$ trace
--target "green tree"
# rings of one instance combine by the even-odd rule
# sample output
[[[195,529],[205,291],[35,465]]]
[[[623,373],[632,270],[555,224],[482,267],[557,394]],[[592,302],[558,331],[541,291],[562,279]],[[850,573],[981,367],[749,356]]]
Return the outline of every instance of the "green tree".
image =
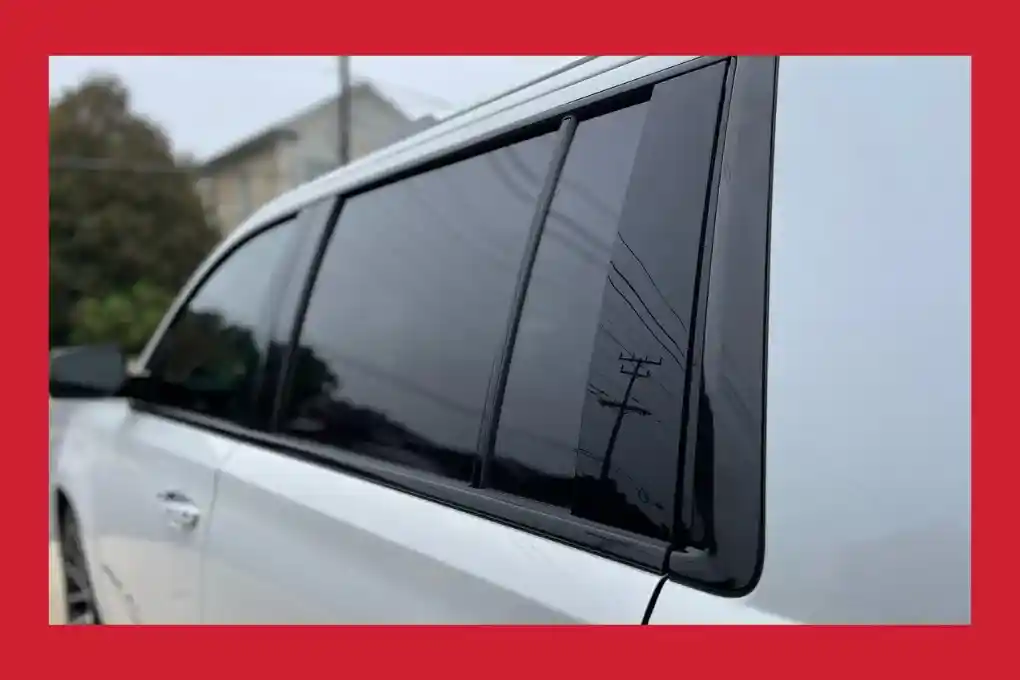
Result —
[[[151,318],[161,315],[172,296],[218,240],[217,230],[209,223],[189,167],[175,159],[169,140],[158,126],[131,110],[128,90],[115,78],[95,77],[63,95],[50,109],[50,343],[55,346],[82,339],[137,345],[139,334],[155,325]],[[134,315],[134,321],[126,322],[123,315]]]
[[[74,344],[84,344],[116,341],[126,351],[133,354],[140,352],[162,319],[165,311],[173,301],[172,295],[141,280],[125,293],[112,293],[104,297],[83,297],[74,305],[71,317],[70,341]]]

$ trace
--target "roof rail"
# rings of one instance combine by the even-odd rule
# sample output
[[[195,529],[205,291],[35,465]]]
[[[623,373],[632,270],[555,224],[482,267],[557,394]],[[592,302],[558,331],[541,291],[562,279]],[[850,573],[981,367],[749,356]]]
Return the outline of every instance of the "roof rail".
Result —
[[[570,70],[577,68],[597,58],[596,56],[585,56],[570,61],[535,78],[524,82],[481,101],[459,110],[446,117],[440,118],[440,122],[446,122],[460,117],[494,102],[559,75]]]

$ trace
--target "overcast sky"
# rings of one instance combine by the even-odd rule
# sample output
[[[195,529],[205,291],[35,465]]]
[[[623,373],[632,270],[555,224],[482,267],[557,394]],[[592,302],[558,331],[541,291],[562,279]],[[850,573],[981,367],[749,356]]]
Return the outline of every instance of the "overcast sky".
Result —
[[[206,157],[300,109],[336,92],[339,83],[335,57],[246,57],[186,56],[182,57],[52,57],[49,63],[50,99],[94,73],[116,74],[126,83],[132,94],[134,107],[166,128],[177,150]],[[574,57],[509,57],[353,57],[351,63],[354,80],[370,79],[415,117],[427,113],[442,115],[490,96],[559,66]]]

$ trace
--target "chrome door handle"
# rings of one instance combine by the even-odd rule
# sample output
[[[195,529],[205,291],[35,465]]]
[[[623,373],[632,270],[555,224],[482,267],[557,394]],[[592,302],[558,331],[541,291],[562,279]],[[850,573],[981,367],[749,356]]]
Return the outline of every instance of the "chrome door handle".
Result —
[[[160,493],[157,497],[163,506],[168,518],[169,523],[175,528],[184,531],[190,531],[196,527],[200,519],[201,514],[198,508],[185,496],[178,492],[169,491]]]

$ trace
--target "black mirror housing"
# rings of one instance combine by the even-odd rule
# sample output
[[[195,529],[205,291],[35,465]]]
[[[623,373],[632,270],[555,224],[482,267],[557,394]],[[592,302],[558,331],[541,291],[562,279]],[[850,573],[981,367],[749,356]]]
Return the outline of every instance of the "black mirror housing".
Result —
[[[98,345],[56,349],[51,351],[50,360],[50,397],[55,398],[96,398],[118,396],[128,380],[127,366],[124,354],[115,345]]]

